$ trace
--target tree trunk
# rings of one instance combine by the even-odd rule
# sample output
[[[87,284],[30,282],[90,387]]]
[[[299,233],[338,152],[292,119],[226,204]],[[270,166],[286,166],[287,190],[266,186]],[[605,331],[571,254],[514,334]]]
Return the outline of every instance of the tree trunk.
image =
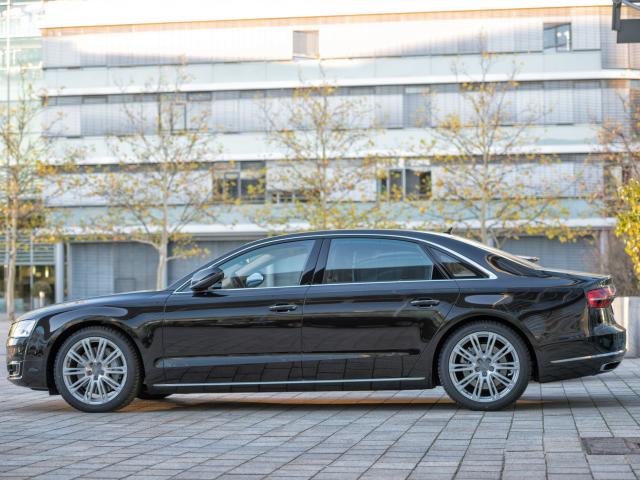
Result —
[[[5,298],[7,318],[12,322],[15,318],[15,292],[16,274],[17,252],[17,219],[12,206],[10,225],[7,231],[6,245],[7,253],[7,261],[5,267],[5,274],[6,278],[5,289]]]
[[[159,242],[157,247],[158,255],[158,262],[156,282],[156,289],[161,290],[166,287],[168,254],[169,234],[168,228],[169,222],[169,201],[170,189],[166,181],[171,178],[167,170],[168,166],[171,165],[171,161],[162,162],[163,181],[162,193],[162,221]]]
[[[488,187],[489,165],[489,156],[487,152],[483,152],[483,156],[481,192],[482,195],[481,202],[480,219],[479,217],[481,242],[486,245],[489,245],[489,229],[487,224],[488,222],[490,195]]]
[[[166,286],[166,273],[168,253],[168,242],[162,239],[160,244],[158,248],[158,263],[156,277],[156,290],[163,290]]]

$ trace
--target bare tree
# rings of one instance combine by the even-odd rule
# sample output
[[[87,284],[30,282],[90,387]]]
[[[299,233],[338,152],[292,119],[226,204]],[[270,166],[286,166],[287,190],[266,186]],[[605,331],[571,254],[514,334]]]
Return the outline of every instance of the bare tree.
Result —
[[[391,191],[384,198],[376,194],[376,184],[389,160],[373,155],[373,138],[376,132],[373,120],[373,107],[362,99],[350,97],[326,79],[323,72],[321,81],[314,84],[306,82],[288,98],[278,97],[266,98],[264,111],[269,143],[278,149],[283,158],[270,162],[267,170],[268,204],[256,214],[256,221],[272,230],[291,229],[338,229],[364,227],[392,227],[400,224],[399,212],[403,207],[392,200],[396,198]]]
[[[69,151],[69,158],[54,160],[51,154],[52,141],[46,134],[47,129],[53,126],[44,124],[44,110],[43,106],[46,102],[46,95],[36,87],[30,78],[27,70],[21,70],[16,77],[18,87],[16,99],[0,104],[0,211],[6,251],[4,263],[5,275],[4,292],[8,319],[13,320],[15,316],[15,296],[16,268],[19,249],[25,247],[21,243],[23,238],[44,237],[51,239],[55,234],[59,225],[49,207],[49,200],[59,192],[55,178],[62,166],[75,160]]]
[[[116,164],[96,167],[78,177],[82,191],[106,204],[105,214],[92,220],[92,225],[85,225],[86,230],[112,239],[132,241],[150,245],[158,254],[156,285],[158,289],[166,287],[167,264],[173,259],[202,254],[185,228],[190,224],[214,219],[226,202],[224,196],[214,186],[215,157],[220,152],[212,132],[210,108],[204,107],[195,112],[189,110],[181,88],[186,79],[181,69],[177,69],[175,79],[170,81],[162,77],[156,82],[148,84],[145,93],[128,98],[122,109],[124,131],[111,133],[107,141],[110,152],[116,160]]]
[[[535,144],[536,140],[533,129],[545,111],[538,105],[516,106],[516,95],[520,86],[516,80],[518,70],[515,65],[505,79],[496,82],[490,79],[497,57],[491,53],[482,53],[476,75],[468,74],[462,61],[454,64],[453,73],[464,80],[460,85],[458,98],[461,106],[459,112],[440,114],[433,130],[433,140],[421,142],[421,150],[427,155],[435,149],[433,170],[434,186],[433,197],[440,213],[447,223],[457,224],[484,243],[499,246],[501,239],[527,234],[538,234],[570,236],[571,232],[562,225],[568,213],[557,199],[576,182],[575,177],[560,179],[544,174],[560,163],[559,159],[538,153],[524,153],[529,145]]]

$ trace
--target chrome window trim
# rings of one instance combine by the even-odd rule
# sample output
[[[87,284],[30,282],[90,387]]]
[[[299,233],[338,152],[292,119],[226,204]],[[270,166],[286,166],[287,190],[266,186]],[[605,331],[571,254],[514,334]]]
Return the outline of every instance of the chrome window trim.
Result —
[[[599,354],[589,355],[585,356],[554,360],[549,363],[553,364],[557,364],[569,362],[587,360],[601,358],[623,354],[626,352],[626,349],[621,349],[621,350]]]
[[[267,291],[275,289],[280,289],[303,288],[307,288],[312,285],[292,285],[292,286],[266,287],[244,288],[232,288],[209,290],[207,291],[218,292],[241,291],[254,291],[252,292],[261,291]],[[176,290],[171,294],[193,294],[194,292],[189,290],[185,291],[180,291]],[[198,293],[203,293],[202,291]]]
[[[444,282],[455,282],[463,280],[486,280],[486,278],[474,278],[472,279],[444,279],[422,280],[402,280],[378,282],[351,282],[319,284],[273,287],[251,288],[239,288],[217,289],[213,291],[217,292],[240,291],[266,291],[274,289],[310,287],[323,287],[332,286],[355,285],[377,285],[405,283]],[[193,291],[175,291],[171,294],[193,294]]]
[[[331,237],[377,237],[392,238],[416,241],[441,249],[449,253],[458,259],[475,267],[483,273],[487,275],[487,278],[469,278],[430,280],[418,280],[402,281],[400,282],[451,281],[473,281],[492,280],[497,279],[496,275],[485,267],[483,267],[476,262],[446,247],[428,240],[404,235],[390,234],[358,233],[334,233],[336,234],[316,235],[303,235],[295,237],[290,237],[286,239],[275,239],[256,245],[251,246],[223,257],[217,262],[210,266],[217,266],[230,258],[234,257],[252,249],[276,243],[309,239],[317,239],[321,240]],[[187,280],[172,292],[172,294],[193,293],[189,291],[182,291],[183,288],[188,285],[189,280]],[[265,287],[262,289],[283,288],[307,287],[310,285],[294,285],[296,286],[276,287]],[[313,286],[320,285],[352,285],[356,283],[345,283],[341,284],[336,283],[332,284],[316,284]],[[362,282],[367,284],[388,283],[398,283],[396,282]],[[247,290],[243,288],[235,289],[221,289],[217,291]]]
[[[423,381],[426,377],[396,377],[394,378],[379,378],[357,379],[316,380],[273,381],[255,382],[234,382],[190,383],[172,383],[154,384],[153,387],[162,388],[197,387],[233,386],[275,385],[315,384],[348,383],[390,382],[399,381]]]

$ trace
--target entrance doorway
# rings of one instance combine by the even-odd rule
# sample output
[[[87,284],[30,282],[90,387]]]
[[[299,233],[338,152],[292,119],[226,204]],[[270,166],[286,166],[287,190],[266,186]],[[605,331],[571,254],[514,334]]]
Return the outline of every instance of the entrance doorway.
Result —
[[[17,312],[23,312],[51,304],[55,302],[55,296],[56,268],[54,262],[54,244],[38,243],[26,239],[19,245],[16,272],[15,292],[16,302],[15,308]],[[4,287],[6,279],[6,267],[0,264],[0,283],[2,287],[0,293],[0,312],[6,312],[6,305],[4,295]],[[3,248],[0,252],[1,258],[5,260],[5,253]],[[4,242],[0,241],[0,245],[4,246]]]

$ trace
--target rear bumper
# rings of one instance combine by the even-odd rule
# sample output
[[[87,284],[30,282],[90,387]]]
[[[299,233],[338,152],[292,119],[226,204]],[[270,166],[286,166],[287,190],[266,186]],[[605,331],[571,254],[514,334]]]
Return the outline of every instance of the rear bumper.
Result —
[[[539,363],[539,382],[549,382],[598,374],[615,369],[623,359],[626,352],[626,330],[622,327],[615,325],[601,325],[593,329],[592,335],[571,341],[560,342],[540,348]]]

